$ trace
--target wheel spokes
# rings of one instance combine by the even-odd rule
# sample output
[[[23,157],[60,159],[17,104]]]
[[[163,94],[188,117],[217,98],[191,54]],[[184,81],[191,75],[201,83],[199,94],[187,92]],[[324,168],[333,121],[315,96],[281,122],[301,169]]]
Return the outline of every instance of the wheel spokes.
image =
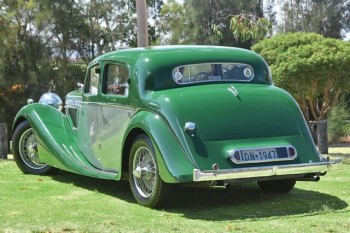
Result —
[[[144,147],[140,147],[136,152],[134,160],[133,169],[134,181],[137,189],[141,196],[145,197],[146,198],[150,197],[152,195],[155,188],[157,176],[156,175],[157,170],[155,161],[151,152],[148,148]]]
[[[37,144],[33,129],[31,128],[24,132],[20,138],[19,143],[19,153],[24,163],[28,166],[33,169],[41,169],[47,166],[47,164],[42,163],[38,157]]]

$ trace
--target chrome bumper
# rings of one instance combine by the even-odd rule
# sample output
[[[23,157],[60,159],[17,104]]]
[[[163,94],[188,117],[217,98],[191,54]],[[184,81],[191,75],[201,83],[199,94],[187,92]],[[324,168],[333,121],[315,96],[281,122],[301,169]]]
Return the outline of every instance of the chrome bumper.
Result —
[[[257,178],[277,176],[293,175],[310,174],[324,174],[333,164],[340,163],[340,161],[331,161],[327,162],[323,162],[302,164],[285,165],[273,166],[255,167],[245,168],[232,169],[220,170],[212,170],[202,171],[198,169],[193,169],[193,181],[204,181],[227,180]]]

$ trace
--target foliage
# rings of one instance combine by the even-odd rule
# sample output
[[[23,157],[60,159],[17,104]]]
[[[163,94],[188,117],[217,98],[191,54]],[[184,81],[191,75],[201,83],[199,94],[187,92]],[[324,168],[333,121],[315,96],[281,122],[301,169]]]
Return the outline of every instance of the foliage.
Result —
[[[126,46],[137,46],[136,31],[135,1],[121,0],[93,0],[89,1],[81,0],[20,0],[16,1],[2,0],[0,4],[0,93],[0,122],[6,122],[10,128],[16,112],[26,103],[26,99],[31,98],[38,100],[41,94],[48,91],[56,91],[62,98],[70,91],[76,88],[76,82],[82,82],[84,77],[86,64],[99,55]],[[162,0],[147,0],[150,18],[156,18],[162,4]],[[149,26],[151,41],[157,40],[156,25]]]
[[[183,23],[186,21],[186,17],[184,9],[183,4],[178,3],[178,1],[174,0],[168,0],[167,3],[162,6],[159,17],[159,31],[164,34],[157,43],[162,44],[177,44],[182,43],[184,35],[182,35],[183,27],[187,24]]]
[[[346,108],[344,104],[339,104],[333,108],[332,109],[329,114],[327,118],[328,122],[328,138],[330,142],[339,142],[341,138],[345,136],[350,135],[350,130],[349,125],[350,125],[348,121],[350,120],[350,111]]]
[[[326,37],[341,39],[345,35],[344,31],[350,31],[350,2],[347,0],[290,0],[286,1],[276,0],[267,0],[265,3],[268,10],[269,19],[275,22],[277,32],[285,33],[288,32],[314,32],[322,35]],[[279,9],[279,22],[276,21],[276,9]],[[278,4],[278,8],[274,7]]]
[[[13,117],[17,111],[19,105],[25,103],[25,97],[29,94],[35,95],[40,91],[42,91],[45,80],[49,77],[47,73],[40,68],[50,66],[49,62],[51,54],[49,50],[41,46],[42,41],[39,34],[31,30],[33,13],[29,13],[28,9],[34,12],[36,9],[32,2],[20,1],[8,3],[7,9],[3,7],[1,12],[2,24],[3,29],[0,33],[1,38],[4,38],[0,55],[0,88],[3,95],[1,99],[2,122],[11,123]],[[19,101],[21,99],[24,101]]]
[[[253,49],[264,57],[269,64],[276,84],[290,92],[297,100],[307,120],[313,119],[316,120],[325,119],[327,114],[332,107],[336,105],[343,94],[348,92],[350,87],[349,77],[350,79],[350,43],[335,39],[327,38],[317,34],[311,33],[291,33],[277,35],[269,39],[266,39],[253,46]]]
[[[252,45],[239,40],[234,37],[230,28],[230,20],[233,15],[238,15],[242,13],[251,13],[260,17],[262,11],[261,8],[262,1],[260,0],[239,1],[233,0],[212,0],[202,1],[199,5],[197,0],[186,0],[183,5],[179,4],[175,1],[171,0],[163,6],[160,16],[160,22],[163,22],[161,32],[165,35],[170,35],[168,40],[163,43],[182,44],[204,44],[245,47],[248,48]]]
[[[271,24],[267,19],[263,18],[256,18],[255,16],[249,15],[244,15],[242,14],[237,16],[233,16],[230,21],[230,27],[235,38],[243,42],[250,41],[252,41],[252,43],[255,43],[265,38],[271,28]]]
[[[14,115],[25,102],[27,98],[38,98],[43,91],[52,90],[53,85],[62,97],[74,86],[77,80],[82,81],[85,65],[100,54],[123,47],[136,47],[137,43],[136,31],[136,6],[135,1],[122,0],[19,0],[15,1],[7,0],[0,0],[0,68],[0,122],[5,121],[10,125]],[[252,44],[266,34],[266,21],[262,27],[263,31],[251,30],[233,30],[232,26],[237,25],[239,15],[252,16],[244,19],[255,19],[261,20],[265,16],[272,22],[276,22],[276,5],[282,6],[282,20],[278,31],[315,31],[327,36],[340,38],[343,32],[349,30],[350,15],[349,8],[350,2],[345,0],[292,0],[288,1],[274,0],[203,0],[199,5],[197,0],[184,0],[182,4],[174,0],[147,0],[149,16],[149,40],[151,45],[160,44],[210,44],[250,48]],[[251,39],[250,34],[259,36]]]

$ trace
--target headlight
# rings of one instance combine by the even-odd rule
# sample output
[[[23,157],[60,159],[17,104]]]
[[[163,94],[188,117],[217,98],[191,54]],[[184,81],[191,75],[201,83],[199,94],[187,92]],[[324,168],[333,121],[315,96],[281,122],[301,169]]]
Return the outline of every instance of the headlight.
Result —
[[[39,103],[46,105],[49,105],[59,110],[60,111],[62,110],[63,102],[62,100],[57,94],[53,93],[46,93],[42,95],[39,100]]]

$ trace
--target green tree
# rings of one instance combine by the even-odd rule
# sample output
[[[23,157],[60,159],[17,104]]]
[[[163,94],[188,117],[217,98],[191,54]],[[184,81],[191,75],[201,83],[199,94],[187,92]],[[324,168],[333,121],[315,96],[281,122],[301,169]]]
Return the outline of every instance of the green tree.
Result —
[[[350,132],[349,123],[344,123],[350,119],[350,112],[343,103],[340,103],[331,110],[327,118],[328,122],[329,122],[328,126],[328,132],[329,132],[328,136],[328,140],[331,142],[338,142],[342,139],[341,138],[350,134]]]
[[[38,6],[35,2],[22,0],[20,1],[7,1],[1,2],[1,9],[0,13],[2,31],[1,29],[0,34],[2,41],[2,48],[0,52],[0,89],[3,94],[1,97],[1,109],[2,113],[1,120],[11,125],[12,120],[21,105],[25,104],[25,99],[29,96],[35,96],[46,88],[45,84],[47,80],[47,74],[41,70],[41,67],[45,67],[49,66],[50,58],[50,51],[41,45],[42,43],[40,34],[41,30],[34,30],[35,23],[34,19],[38,10]]]
[[[180,44],[183,42],[183,38],[186,37],[182,34],[184,28],[178,25],[183,25],[186,20],[185,12],[183,4],[181,4],[175,0],[170,0],[162,6],[159,16],[159,32],[161,36],[158,40],[158,44]]]
[[[43,19],[44,25],[46,26],[45,35],[50,39],[49,42],[58,53],[59,57],[62,61],[66,61],[72,57],[79,57],[87,64],[98,55],[117,49],[118,46],[132,43],[135,39],[134,33],[135,21],[132,15],[134,10],[132,2],[124,0],[93,0],[89,1],[81,0],[69,0],[65,1],[57,0],[41,0],[43,8],[48,12],[48,16]]]
[[[240,14],[242,15],[232,16],[232,17],[230,21],[230,28],[236,40],[237,40],[241,43],[247,43],[247,41],[249,45],[252,45],[261,40],[264,39],[271,29],[271,23],[266,19],[261,17],[261,18],[251,15],[246,15]]]
[[[321,122],[326,119],[327,115],[333,106],[337,105],[342,96],[350,90],[350,43],[336,39],[326,38],[321,35],[313,33],[292,33],[288,34],[279,34],[269,39],[265,39],[251,48],[262,55],[270,65],[275,84],[289,91],[296,99],[307,121],[314,120]]]
[[[350,27],[350,2],[346,0],[292,0],[284,1],[268,0],[268,5],[272,2],[279,4],[281,7],[282,16],[277,30],[284,33],[289,32],[313,32],[324,35],[326,37],[341,39],[345,35],[343,31],[349,31]]]
[[[241,1],[233,0],[210,0],[200,1],[200,5],[197,0],[186,0],[183,5],[180,5],[174,1],[170,1],[163,6],[160,16],[163,20],[162,29],[162,35],[170,35],[169,41],[173,44],[208,44],[243,47],[250,47],[250,43],[243,42],[235,38],[230,27],[230,20],[232,16],[244,13],[256,15],[259,17],[262,15],[262,0],[256,0]],[[217,32],[221,32],[219,37]]]
[[[0,79],[1,105],[1,121],[5,121],[10,126],[15,115],[19,109],[26,103],[26,99],[31,98],[38,100],[39,96],[48,91],[55,91],[53,87],[58,87],[56,91],[65,91],[67,87],[72,86],[72,82],[83,76],[82,72],[77,76],[72,77],[73,73],[68,71],[78,69],[67,62],[65,64],[65,72],[58,68],[63,65],[59,61],[63,58],[55,54],[63,54],[60,46],[56,48],[53,39],[55,34],[48,34],[48,23],[50,16],[50,11],[46,9],[42,1],[31,1],[21,0],[19,1],[2,1],[0,4],[0,11],[1,27],[0,35],[2,39],[0,55]],[[60,95],[67,94],[61,92]],[[76,71],[73,75],[77,75]],[[70,51],[66,49],[63,51]],[[63,44],[68,46],[67,43]]]
[[[135,1],[121,0],[63,0],[0,0],[0,49],[0,117],[1,121],[5,121],[10,125],[16,113],[25,103],[28,98],[38,99],[44,92],[55,91],[62,97],[75,88],[77,82],[83,82],[86,64],[102,53],[117,49],[122,46],[129,46],[133,47],[137,46],[136,33]],[[162,4],[162,0],[147,0],[150,16],[156,20]],[[156,23],[149,28],[151,37],[155,40],[157,36]]]
[[[148,0],[146,1],[148,8],[148,19],[149,17],[148,24],[148,29],[149,41],[150,45],[157,45],[159,40],[160,40],[161,35],[160,34],[160,26],[161,20],[160,18],[161,10],[164,4],[163,0]]]

